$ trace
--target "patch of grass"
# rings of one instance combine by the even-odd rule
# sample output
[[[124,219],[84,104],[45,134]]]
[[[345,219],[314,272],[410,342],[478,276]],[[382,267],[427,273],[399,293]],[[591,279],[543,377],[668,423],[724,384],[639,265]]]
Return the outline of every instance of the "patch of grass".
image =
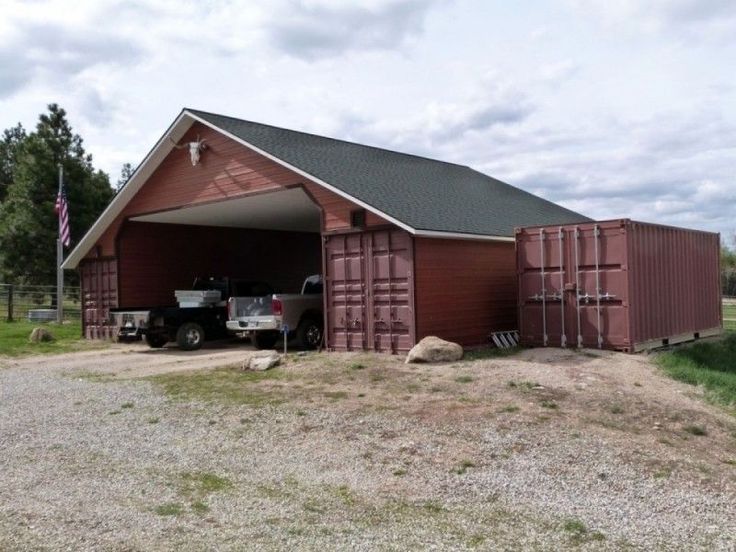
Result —
[[[423,509],[428,512],[434,514],[443,513],[441,512],[447,511],[439,501],[431,500],[425,502],[422,506]]]
[[[496,347],[484,347],[467,350],[464,354],[463,360],[468,361],[472,361],[493,358],[497,358],[511,356],[521,351],[521,347],[517,347],[506,349],[500,349]]]
[[[707,390],[709,397],[718,402],[729,405],[736,403],[736,334],[729,334],[725,338],[715,342],[701,342],[693,345],[680,347],[668,352],[658,355],[657,361],[667,375],[675,379],[693,385],[701,385]]]
[[[455,378],[455,382],[460,383],[470,383],[474,381],[474,377],[467,375],[460,375]]]
[[[206,513],[210,510],[209,506],[205,503],[201,501],[194,501],[190,506],[193,512],[201,515]]]
[[[120,408],[123,409],[131,409],[134,407],[134,403],[132,402],[126,402],[122,404]]]
[[[512,380],[507,383],[507,387],[517,389],[524,391],[530,391],[537,387],[541,386],[538,383],[530,381],[521,381],[517,382]]]
[[[266,386],[269,382],[288,379],[288,375],[277,369],[265,371],[241,371],[236,368],[229,367],[210,371],[182,372],[158,375],[148,378],[162,387],[164,392],[173,399],[184,401],[197,400],[205,402],[223,402],[241,405],[259,406],[280,404],[287,400],[281,391]]]
[[[591,541],[597,541],[599,542],[605,540],[605,535],[598,531],[590,531],[583,522],[577,519],[568,519],[563,524],[563,530],[570,535],[572,541],[576,544],[582,544]]]
[[[361,364],[363,363],[353,362],[355,363],[352,363],[347,367],[351,370],[361,370],[365,369],[365,365]]]
[[[609,411],[613,414],[621,414],[624,412],[624,408],[620,405],[619,404],[615,404],[610,407]]]
[[[655,472],[654,474],[654,478],[657,479],[668,479],[671,475],[673,470],[669,467],[663,467]]]
[[[708,434],[707,430],[704,426],[693,424],[683,426],[683,430],[695,436],[707,436]]]
[[[100,348],[107,346],[111,342],[98,340],[88,340],[82,339],[81,323],[77,322],[59,325],[55,323],[40,324],[23,321],[12,322],[0,321],[0,356],[5,355],[13,357],[17,357],[41,354],[55,354],[73,351]],[[34,327],[44,327],[55,337],[53,342],[29,343],[29,337]]]
[[[155,513],[161,516],[176,516],[182,514],[184,511],[184,506],[180,503],[167,503],[158,506],[154,509]]]
[[[465,459],[461,461],[459,466],[454,470],[454,473],[461,475],[465,474],[469,468],[471,468],[475,467],[475,464],[471,460]]]
[[[187,472],[182,474],[181,478],[185,485],[185,490],[193,493],[206,494],[226,490],[233,486],[232,482],[226,478],[222,477],[210,472]]]
[[[158,417],[151,417],[146,420],[146,422],[149,424],[158,424],[160,420]]]
[[[517,412],[521,409],[518,406],[514,405],[507,405],[499,410],[500,413],[512,413]]]
[[[325,511],[324,507],[318,502],[314,499],[308,499],[303,505],[303,509],[308,512],[313,513],[317,513],[321,514]]]
[[[402,468],[401,468],[394,470],[392,473],[394,476],[401,477],[407,474],[407,470]]]
[[[467,545],[472,548],[478,547],[484,544],[486,540],[486,537],[480,534],[472,534],[468,539]]]
[[[559,407],[557,403],[553,401],[548,400],[544,400],[540,403],[543,408],[552,409],[558,409]]]
[[[332,400],[339,400],[344,399],[348,397],[348,393],[344,391],[330,391],[324,393],[324,396]]]

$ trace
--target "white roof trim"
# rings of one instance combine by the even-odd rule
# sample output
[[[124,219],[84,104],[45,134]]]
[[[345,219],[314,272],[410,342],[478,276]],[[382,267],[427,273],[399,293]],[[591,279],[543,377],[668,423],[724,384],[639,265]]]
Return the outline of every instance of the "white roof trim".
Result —
[[[61,265],[62,269],[75,269],[79,263],[138,191],[173,148],[173,144],[168,139],[169,135],[177,142],[193,123],[192,119],[183,111],[168,128],[142,161],[128,181],[118,193]]]
[[[515,237],[501,236],[484,235],[465,233],[461,233],[438,231],[418,230],[414,233],[417,237],[438,238],[452,239],[475,240],[492,241],[511,242],[515,242]]]
[[[337,194],[393,223],[414,235],[415,229],[404,223],[386,214],[372,206],[360,200],[301,169],[261,149],[247,141],[228,132],[208,121],[195,115],[190,112],[186,111],[188,115],[197,121],[221,133],[231,139],[251,149],[290,170],[316,183]]]
[[[173,144],[167,139],[170,135],[176,143],[196,121],[251,149],[267,158],[379,216],[412,234],[420,237],[501,241],[514,241],[514,237],[492,236],[446,232],[417,230],[403,222],[356,198],[334,186],[277,157],[241,138],[194,114],[187,110],[183,110],[150,151],[121,190],[111,202],[62,264],[62,269],[74,269],[138,191],[173,148]]]

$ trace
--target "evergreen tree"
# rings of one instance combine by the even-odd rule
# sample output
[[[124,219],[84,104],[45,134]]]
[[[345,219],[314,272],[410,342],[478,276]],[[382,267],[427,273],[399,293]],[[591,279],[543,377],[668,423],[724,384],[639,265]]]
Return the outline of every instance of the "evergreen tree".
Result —
[[[16,126],[5,130],[0,143],[0,203],[2,203],[13,180],[13,176],[16,162],[21,147],[27,136],[25,130],[19,122]]]
[[[121,174],[117,182],[116,194],[118,193],[128,181],[131,177],[135,171],[135,170],[130,163],[125,163],[121,169]]]
[[[5,200],[0,207],[0,278],[5,281],[23,284],[49,285],[55,283],[56,265],[56,241],[58,234],[58,216],[53,212],[58,190],[58,165],[63,165],[66,195],[68,200],[72,247],[78,242],[109,202],[113,194],[107,174],[92,167],[92,156],[85,153],[82,138],[74,133],[66,117],[66,112],[56,104],[50,104],[47,113],[41,115],[35,131],[19,140],[12,166],[12,176]],[[67,280],[76,284],[76,275],[68,275]]]

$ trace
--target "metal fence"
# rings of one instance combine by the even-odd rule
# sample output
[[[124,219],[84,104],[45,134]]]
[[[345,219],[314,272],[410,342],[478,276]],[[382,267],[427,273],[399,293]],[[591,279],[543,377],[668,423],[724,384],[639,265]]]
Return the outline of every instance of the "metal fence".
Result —
[[[38,321],[49,320],[56,320],[56,299],[57,291],[56,286],[18,285],[0,283],[0,320],[9,321],[34,320]],[[63,301],[63,315],[65,320],[79,320],[81,316],[81,310],[80,287],[65,287]]]

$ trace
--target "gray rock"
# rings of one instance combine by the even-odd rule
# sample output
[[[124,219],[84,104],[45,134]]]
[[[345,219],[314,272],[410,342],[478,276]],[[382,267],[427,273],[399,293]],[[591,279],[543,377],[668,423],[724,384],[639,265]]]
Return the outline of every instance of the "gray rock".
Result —
[[[248,365],[248,369],[254,371],[264,371],[279,365],[281,361],[280,355],[274,351],[270,351],[250,358]]]
[[[414,346],[407,355],[406,363],[433,362],[450,362],[460,360],[463,356],[463,348],[459,344],[443,340],[435,336],[427,336]]]
[[[32,331],[29,337],[29,341],[33,343],[48,342],[52,342],[55,340],[53,336],[50,331],[44,328],[40,327],[35,327]]]

